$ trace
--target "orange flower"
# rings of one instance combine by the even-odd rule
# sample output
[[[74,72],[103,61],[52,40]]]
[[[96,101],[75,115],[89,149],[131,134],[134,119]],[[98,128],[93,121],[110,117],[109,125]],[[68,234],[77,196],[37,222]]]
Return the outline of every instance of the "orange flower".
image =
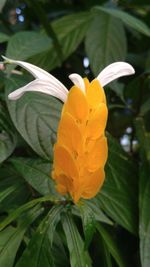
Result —
[[[57,142],[54,147],[54,162],[53,179],[55,179],[57,186],[57,190],[62,194],[70,193],[75,203],[81,198],[90,198],[94,197],[101,187],[105,178],[104,168],[107,158],[108,151],[107,144],[107,140],[105,136],[105,130],[107,119],[107,113],[108,115],[104,91],[96,79],[90,83],[85,79],[85,94],[81,89],[74,85],[69,92],[66,103],[64,105],[58,129]]]
[[[107,140],[105,134],[105,130],[108,113],[105,95],[103,88],[109,82],[122,76],[133,74],[135,70],[128,63],[122,62],[117,62],[106,67],[90,84],[88,79],[83,79],[79,74],[73,74],[68,77],[73,81],[74,85],[69,92],[63,84],[50,74],[34,65],[26,62],[3,58],[5,59],[4,63],[8,63],[17,64],[28,70],[36,79],[25,86],[9,94],[9,99],[15,100],[21,97],[26,91],[34,91],[52,95],[58,98],[64,102],[64,104],[58,129],[57,137],[57,141],[54,147],[54,160],[52,176],[56,183],[56,187],[58,192],[63,195],[69,193],[76,204],[80,198],[90,199],[95,196],[100,189],[104,181],[105,175],[104,168],[107,158],[108,153]]]

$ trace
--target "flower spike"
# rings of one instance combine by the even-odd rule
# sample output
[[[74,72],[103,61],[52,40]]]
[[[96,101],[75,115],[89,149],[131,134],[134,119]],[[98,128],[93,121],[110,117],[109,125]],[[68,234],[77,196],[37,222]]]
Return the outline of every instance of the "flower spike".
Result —
[[[55,181],[57,190],[60,194],[64,195],[69,193],[75,204],[82,198],[89,199],[94,197],[102,187],[105,179],[105,173],[104,169],[108,154],[108,150],[107,139],[105,135],[105,129],[107,121],[108,111],[105,94],[103,88],[108,83],[120,77],[134,73],[132,66],[124,62],[117,62],[112,64],[107,67],[90,83],[88,79],[83,80],[81,76],[75,73],[68,76],[75,85],[68,91],[64,85],[49,73],[33,65],[26,62],[13,60],[6,58],[5,59],[4,63],[17,64],[29,71],[35,78],[35,80],[9,94],[9,99],[15,100],[21,97],[24,93],[29,91],[40,92],[51,95],[62,100],[64,104],[58,128],[57,137],[57,141],[54,147],[54,159],[52,177]]]

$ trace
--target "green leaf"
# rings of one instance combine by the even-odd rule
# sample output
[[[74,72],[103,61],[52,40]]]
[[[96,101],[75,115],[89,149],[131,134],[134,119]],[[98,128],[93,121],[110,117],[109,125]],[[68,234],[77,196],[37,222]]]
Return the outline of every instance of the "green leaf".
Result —
[[[4,197],[1,198],[0,208],[1,212],[5,212],[9,213],[13,209],[17,209],[19,206],[24,204],[28,199],[30,195],[30,192],[25,182],[18,174],[11,165],[7,163],[6,165],[4,162],[0,169],[0,195]],[[4,196],[3,194],[4,192]]]
[[[86,210],[89,210],[89,212],[92,212],[94,217],[96,221],[103,222],[111,225],[113,224],[112,222],[102,210],[101,208],[100,210],[99,203],[96,198],[92,198],[94,199],[87,200],[83,200],[83,199],[79,202],[78,206],[73,206],[73,209],[72,210],[75,215],[80,216],[79,209],[80,211],[80,207]]]
[[[56,191],[54,187],[54,183],[52,179],[50,177],[52,169],[52,164],[51,164],[40,159],[38,159],[14,158],[10,160],[15,168],[30,185],[41,194],[44,195],[49,195],[47,194],[56,195]]]
[[[119,248],[112,235],[108,232],[106,228],[100,224],[97,224],[97,229],[101,236],[106,246],[111,254],[115,260],[119,267],[125,267],[126,265],[122,256],[120,252]]]
[[[0,224],[0,231],[2,230],[8,225],[19,217],[20,217],[22,213],[28,210],[29,210],[38,204],[44,202],[48,201],[52,201],[54,202],[55,200],[58,201],[50,196],[46,196],[44,197],[38,198],[31,201],[23,205],[15,210],[14,210],[10,213],[7,218],[3,220]]]
[[[71,214],[67,214],[66,212],[63,217],[63,222],[62,220],[63,227],[67,241],[69,251],[70,255],[70,261],[71,267],[87,267],[91,266],[91,263],[88,255],[85,249],[84,248],[84,244],[80,235],[72,218]]]
[[[14,262],[17,251],[23,238],[24,234],[28,227],[40,214],[42,210],[41,209],[39,205],[38,205],[29,212],[24,214],[21,219],[20,223],[18,224],[16,228],[11,226],[9,226],[1,232],[0,233],[0,266],[11,267],[13,266],[13,262]]]
[[[55,232],[55,234],[53,240],[52,252],[54,259],[54,264],[58,267],[65,267],[69,265],[67,256],[66,252],[66,248],[64,246],[62,242],[62,238],[59,232]]]
[[[10,37],[4,33],[0,32],[0,43],[2,43],[8,41]]]
[[[54,264],[51,247],[52,247],[53,238],[56,226],[60,219],[60,214],[62,210],[63,206],[54,206],[50,211],[48,214],[40,224],[37,230],[31,239],[28,245],[19,261],[16,266],[17,267],[27,267],[25,266],[32,267],[52,267],[56,266]]]
[[[13,185],[9,187],[8,188],[1,192],[0,193],[0,202],[1,202],[13,192],[16,190],[16,185]]]
[[[139,199],[139,208],[140,212],[139,221],[139,227],[140,245],[140,255],[141,259],[142,267],[149,267],[150,265],[150,214],[149,210],[150,198],[150,166],[145,160],[142,165],[140,169],[140,175],[139,192],[140,190]]]
[[[7,45],[6,55],[7,57],[19,60],[25,60],[33,56],[48,50],[51,45],[52,42],[50,38],[43,34],[37,32],[31,31],[24,31],[16,33],[9,39],[8,46]],[[8,68],[8,70],[12,70],[15,66],[16,65],[9,65]]]
[[[79,206],[79,207],[81,215],[83,227],[85,239],[85,249],[87,249],[92,240],[93,236],[95,232],[96,226],[96,220],[93,212],[91,208],[86,205],[86,203],[84,203]]]
[[[105,241],[104,241],[100,235],[98,237],[97,247],[98,245],[98,260],[100,257],[101,265],[99,266],[108,267],[113,267],[112,262],[112,258],[107,246],[106,245]]]
[[[138,200],[137,199],[137,177],[136,168],[132,160],[128,156],[122,149],[118,143],[109,135],[108,143],[109,151],[109,155],[108,160],[106,166],[106,179],[104,185],[101,190],[96,197],[97,201],[99,201],[100,206],[106,213],[111,218],[116,222],[125,228],[132,233],[137,233],[138,222],[137,213],[138,215],[137,204]]]
[[[137,117],[134,123],[135,123],[136,133],[137,137],[139,141],[140,151],[142,161],[144,159],[150,162],[150,134],[146,131],[143,118],[141,117]]]
[[[9,111],[13,122],[15,126],[21,135],[37,154],[46,159],[49,160],[53,158],[53,146],[55,142],[57,129],[58,124],[62,107],[62,105],[56,98],[39,93],[32,93],[27,93],[17,101],[7,101]],[[28,83],[28,80],[26,80],[21,77],[12,75],[14,77],[7,79],[6,84],[6,96],[12,91]]]
[[[6,109],[0,104],[0,163],[2,163],[4,161],[11,155],[15,148],[16,144],[16,136],[13,128],[11,123],[9,119],[9,116]]]
[[[150,29],[144,22],[137,18],[125,12],[120,10],[114,9],[103,8],[103,7],[98,6],[93,9],[96,9],[98,11],[106,13],[116,18],[120,19],[123,23],[137,31],[147,36],[150,36]]]
[[[144,105],[143,103],[140,109],[140,115],[143,116],[150,110],[150,99],[147,99],[144,103]]]
[[[6,0],[1,0],[0,3],[0,14],[6,2]]]
[[[85,41],[86,51],[89,58],[91,67],[95,75],[98,75],[101,70],[109,64],[118,61],[124,60],[126,56],[126,52],[127,48],[126,39],[124,28],[121,22],[117,19],[103,12],[99,13],[101,14],[96,15],[87,33],[86,39]]]
[[[81,12],[65,16],[51,23],[54,31],[56,34],[60,44],[62,48],[63,56],[64,54],[64,60],[76,50],[79,45],[82,41],[89,27],[92,18],[92,14],[89,12]],[[49,50],[45,53],[39,54],[38,57],[32,57],[31,62],[45,69],[50,70],[54,68],[60,64],[60,59],[59,59],[55,50],[52,44]]]

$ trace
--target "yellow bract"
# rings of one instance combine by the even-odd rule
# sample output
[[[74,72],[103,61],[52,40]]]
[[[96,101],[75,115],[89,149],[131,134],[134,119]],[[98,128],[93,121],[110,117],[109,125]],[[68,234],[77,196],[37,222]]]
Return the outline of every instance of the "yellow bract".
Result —
[[[56,183],[56,187],[58,192],[63,195],[69,193],[76,204],[80,198],[84,198],[89,199],[95,196],[100,189],[103,183],[105,177],[104,166],[106,162],[108,153],[107,142],[105,135],[105,129],[107,120],[108,112],[106,104],[106,100],[104,90],[96,79],[89,83],[88,79],[84,79],[86,89],[84,93],[81,89],[76,86],[72,87],[69,92],[66,103],[64,105],[58,129],[57,142],[54,146],[54,162],[52,176]]]

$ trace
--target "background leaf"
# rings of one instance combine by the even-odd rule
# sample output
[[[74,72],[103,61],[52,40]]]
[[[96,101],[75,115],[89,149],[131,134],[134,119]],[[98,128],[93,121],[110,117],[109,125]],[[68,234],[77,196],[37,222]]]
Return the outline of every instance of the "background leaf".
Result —
[[[139,183],[140,191],[140,197],[139,201],[140,215],[139,229],[140,241],[140,251],[142,267],[148,267],[150,264],[150,256],[149,252],[150,244],[150,215],[149,211],[150,195],[150,178],[149,174],[150,172],[150,168],[148,163],[144,162],[142,166],[141,165],[140,176],[140,185]]]
[[[78,12],[78,13],[70,15],[64,16],[65,17],[59,19],[52,22],[52,26],[54,31],[55,32],[60,44],[61,44],[62,50],[64,56],[64,60],[74,52],[82,41],[87,31],[92,18],[92,14],[89,12]],[[60,60],[57,55],[56,51],[53,48],[53,43],[47,52],[48,53],[42,53],[37,56],[32,58],[30,61],[39,66],[45,69],[49,70],[53,69],[60,64]]]
[[[12,153],[14,151],[16,144],[16,136],[14,130],[10,121],[8,117],[6,109],[0,104],[0,163],[7,159]]]
[[[145,36],[150,36],[150,29],[144,22],[139,19],[131,15],[126,12],[116,9],[110,9],[97,6],[96,9],[97,10],[98,10],[111,15],[114,17],[119,19],[123,21],[122,22],[135,30],[141,33],[147,35]]]
[[[97,229],[103,239],[103,240],[105,243],[112,256],[113,256],[119,267],[125,267],[126,265],[124,259],[121,254],[118,246],[113,237],[101,224],[97,224]]]
[[[4,197],[5,194],[5,198],[2,200],[1,198],[0,208],[1,212],[9,212],[24,204],[29,198],[31,194],[27,185],[23,179],[18,174],[10,164],[3,164],[0,169],[0,195],[2,195]]]
[[[135,167],[133,163],[123,151],[116,141],[109,136],[109,156],[106,168],[106,180],[102,189],[98,194],[96,198],[99,200],[99,204],[102,208],[107,214],[109,216],[129,231],[137,234],[138,221],[137,214],[138,210],[137,209],[137,183],[136,179],[137,175]]]
[[[0,3],[0,14],[6,2],[6,0],[1,0]]]
[[[0,32],[0,43],[2,43],[8,41],[10,37],[8,37],[10,36],[5,34],[5,33]]]
[[[6,54],[7,57],[19,60],[25,60],[39,53],[42,53],[43,51],[47,51],[51,45],[52,42],[50,38],[43,34],[37,32],[31,31],[22,31],[24,32],[19,32],[13,35],[10,39],[7,47]],[[8,70],[12,70],[15,66],[16,65],[9,65],[8,68]]]
[[[125,60],[126,54],[126,48],[127,48],[125,32],[122,23],[117,19],[103,12],[104,13],[100,12],[102,13],[96,15],[94,20],[93,21],[89,30],[88,30],[85,42],[86,49],[87,55],[89,58],[91,67],[93,71],[95,76],[98,75],[101,70],[109,64],[114,62],[117,61],[121,61]]]

